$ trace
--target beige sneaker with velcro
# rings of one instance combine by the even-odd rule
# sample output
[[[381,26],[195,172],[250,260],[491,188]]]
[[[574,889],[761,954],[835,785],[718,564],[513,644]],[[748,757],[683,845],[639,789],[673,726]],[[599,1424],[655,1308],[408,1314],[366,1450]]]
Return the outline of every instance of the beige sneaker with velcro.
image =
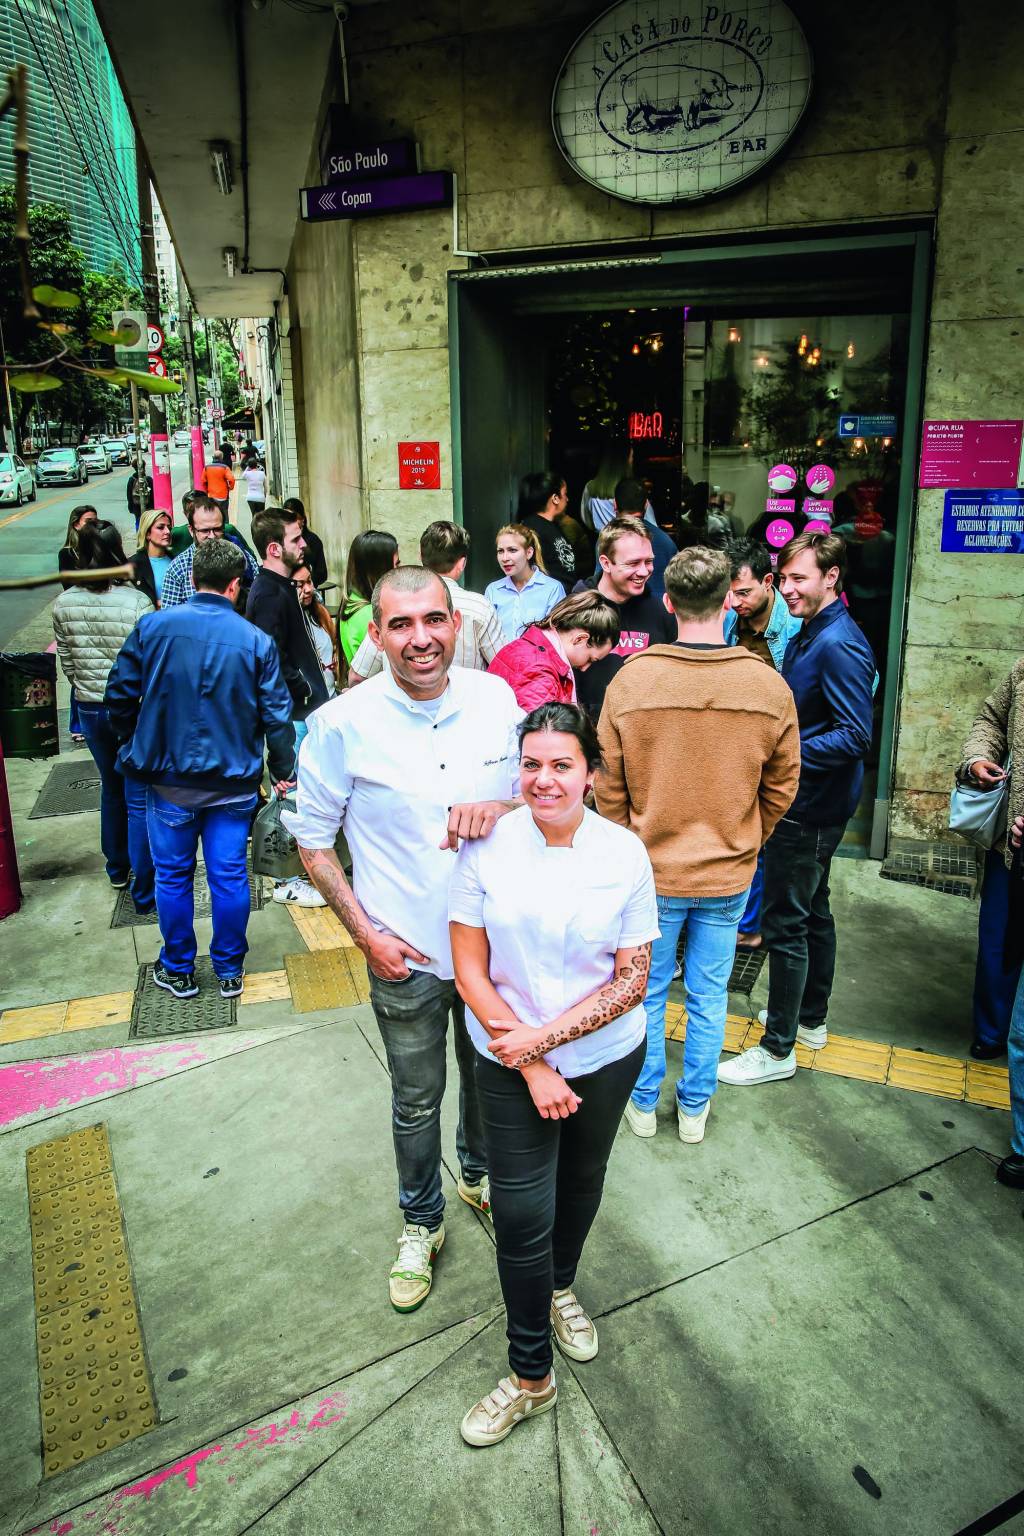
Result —
[[[574,1360],[582,1362],[592,1360],[598,1352],[598,1338],[595,1324],[582,1307],[571,1288],[553,1292],[551,1311],[551,1320],[555,1340],[562,1353]]]
[[[524,1389],[514,1375],[502,1379],[494,1390],[475,1404],[463,1418],[460,1428],[462,1437],[468,1445],[483,1447],[499,1443],[506,1438],[519,1423],[526,1419],[548,1411],[555,1406],[558,1394],[553,1372],[548,1387],[538,1392],[531,1392]]]

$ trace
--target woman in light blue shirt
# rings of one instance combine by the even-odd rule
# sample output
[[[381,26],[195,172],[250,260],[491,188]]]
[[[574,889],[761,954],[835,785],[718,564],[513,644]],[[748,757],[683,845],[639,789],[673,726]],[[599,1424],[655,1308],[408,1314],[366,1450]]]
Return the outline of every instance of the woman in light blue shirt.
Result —
[[[531,624],[539,623],[566,594],[564,587],[544,570],[540,548],[534,531],[520,524],[502,526],[497,535],[497,558],[504,577],[488,585],[485,595],[497,612],[507,642],[518,639]]]

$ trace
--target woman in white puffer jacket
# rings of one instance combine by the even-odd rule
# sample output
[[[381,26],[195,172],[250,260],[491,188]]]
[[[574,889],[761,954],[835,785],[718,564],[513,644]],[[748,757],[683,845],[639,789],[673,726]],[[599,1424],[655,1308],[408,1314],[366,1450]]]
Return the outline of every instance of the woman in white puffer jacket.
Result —
[[[142,615],[153,611],[149,598],[130,584],[118,583],[70,587],[57,598],[53,608],[53,625],[61,667],[76,692],[82,731],[101,778],[100,839],[110,883],[117,889],[126,887],[134,870],[132,894],[137,912],[151,912],[155,905],[154,874],[146,824],[146,785],[124,777],[115,766],[120,743],[111,730],[103,701],[108,677],[123,644]],[[127,563],[117,528],[109,522],[86,524],[78,534],[79,569],[106,569]]]

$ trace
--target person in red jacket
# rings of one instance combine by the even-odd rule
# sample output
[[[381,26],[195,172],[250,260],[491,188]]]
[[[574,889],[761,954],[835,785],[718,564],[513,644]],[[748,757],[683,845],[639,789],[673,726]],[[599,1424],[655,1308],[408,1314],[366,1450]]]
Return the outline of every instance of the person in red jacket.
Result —
[[[511,687],[521,708],[528,712],[547,702],[575,703],[577,697],[574,672],[582,672],[611,652],[619,639],[620,627],[618,609],[593,589],[576,593],[560,601],[539,624],[529,626],[522,636],[504,646],[489,665],[488,671],[504,679]]]

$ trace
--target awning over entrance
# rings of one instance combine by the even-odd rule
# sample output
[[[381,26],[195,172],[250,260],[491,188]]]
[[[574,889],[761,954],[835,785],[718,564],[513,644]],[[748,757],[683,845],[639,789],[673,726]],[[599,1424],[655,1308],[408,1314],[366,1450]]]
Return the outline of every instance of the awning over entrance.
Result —
[[[255,419],[253,410],[247,408],[239,410],[224,417],[219,426],[223,429],[230,430],[253,431],[255,427]]]
[[[231,317],[268,314],[278,296],[298,213],[298,192],[305,179],[337,23],[331,7],[211,5],[208,0],[175,0],[175,4],[141,7],[136,0],[97,0],[96,9],[131,111],[145,146],[155,183],[194,302],[202,315]],[[236,252],[237,276],[229,275],[224,249]],[[212,146],[219,146],[215,173]]]

